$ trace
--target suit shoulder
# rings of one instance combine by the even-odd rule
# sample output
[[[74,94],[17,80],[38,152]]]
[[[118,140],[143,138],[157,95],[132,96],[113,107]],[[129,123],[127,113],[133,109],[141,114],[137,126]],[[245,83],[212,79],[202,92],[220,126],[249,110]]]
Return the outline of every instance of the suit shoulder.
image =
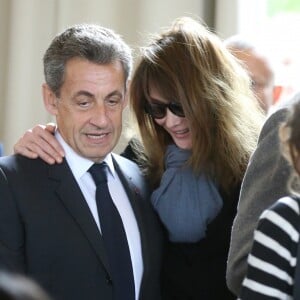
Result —
[[[18,166],[16,165],[22,164],[22,156],[14,155],[8,155],[10,156],[6,156],[0,157],[0,166],[1,168],[9,170],[10,169],[12,170],[16,168]]]
[[[123,166],[136,173],[141,175],[141,172],[137,164],[131,160],[124,157],[120,155],[114,153],[112,155],[115,161],[121,166]]]
[[[19,155],[10,155],[8,156],[0,157],[0,167],[4,173],[13,172],[17,172],[19,173],[23,171],[25,172],[29,170],[31,174],[35,169],[39,169],[47,164],[40,159],[39,158],[35,159],[30,159],[26,157]]]
[[[145,193],[149,193],[149,188],[144,176],[143,175],[140,169],[137,164],[130,160],[119,155],[115,154],[113,154],[113,160],[116,165],[117,163],[117,168],[126,176],[128,180],[141,190],[147,192]]]

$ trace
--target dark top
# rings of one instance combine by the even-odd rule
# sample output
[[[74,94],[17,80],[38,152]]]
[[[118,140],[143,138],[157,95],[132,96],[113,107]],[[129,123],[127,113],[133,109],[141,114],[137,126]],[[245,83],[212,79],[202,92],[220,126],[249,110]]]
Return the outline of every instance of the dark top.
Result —
[[[240,186],[236,186],[229,197],[220,191],[224,203],[221,211],[211,224],[208,225],[208,229],[205,238],[196,243],[177,243],[169,242],[168,244],[163,266],[163,299],[166,300],[227,300],[236,298],[228,289],[226,285],[225,275],[232,223],[236,212]]]

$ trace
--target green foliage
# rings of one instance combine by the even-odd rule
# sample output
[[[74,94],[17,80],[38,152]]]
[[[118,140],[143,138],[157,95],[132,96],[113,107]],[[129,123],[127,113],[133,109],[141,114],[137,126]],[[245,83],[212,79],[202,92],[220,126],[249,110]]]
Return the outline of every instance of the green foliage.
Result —
[[[270,17],[275,15],[281,12],[288,12],[286,13],[295,12],[300,12],[300,0],[267,0],[267,12]]]

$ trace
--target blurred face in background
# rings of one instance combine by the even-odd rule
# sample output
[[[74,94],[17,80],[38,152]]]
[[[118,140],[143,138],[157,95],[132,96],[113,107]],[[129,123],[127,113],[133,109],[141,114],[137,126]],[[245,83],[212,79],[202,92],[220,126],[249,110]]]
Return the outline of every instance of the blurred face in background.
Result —
[[[274,92],[274,75],[270,65],[267,59],[259,54],[254,50],[237,50],[232,52],[236,58],[243,62],[252,80],[252,84],[253,90],[255,94],[259,101],[260,105],[266,113],[274,102],[273,94]]]

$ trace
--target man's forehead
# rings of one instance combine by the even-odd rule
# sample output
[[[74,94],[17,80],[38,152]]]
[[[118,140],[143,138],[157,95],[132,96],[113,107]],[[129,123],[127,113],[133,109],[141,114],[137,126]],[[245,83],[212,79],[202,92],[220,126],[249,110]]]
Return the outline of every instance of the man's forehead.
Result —
[[[124,87],[125,85],[125,81],[123,69],[121,63],[117,61],[109,64],[99,64],[85,60],[79,59],[71,59],[66,65],[64,80],[64,84],[69,84],[81,87],[97,88],[102,87],[115,86],[115,88]]]

